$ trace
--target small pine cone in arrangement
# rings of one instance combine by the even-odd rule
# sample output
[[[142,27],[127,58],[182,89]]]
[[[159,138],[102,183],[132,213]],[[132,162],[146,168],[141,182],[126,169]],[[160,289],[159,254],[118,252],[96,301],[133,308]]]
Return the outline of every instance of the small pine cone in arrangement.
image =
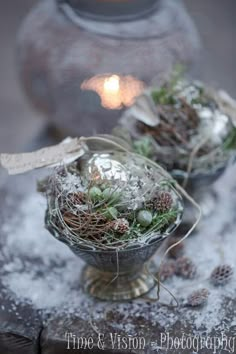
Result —
[[[193,292],[188,296],[187,301],[187,305],[194,307],[201,306],[203,306],[207,301],[209,296],[209,292],[206,288],[202,288],[202,289],[197,290]]]
[[[129,232],[129,223],[125,218],[121,218],[113,221],[109,223],[109,228],[116,232],[120,234],[125,234],[128,230]]]
[[[188,279],[192,279],[195,277],[196,273],[196,267],[195,265],[190,258],[186,257],[183,256],[183,257],[178,258],[176,262],[176,274],[183,277],[184,278]]]
[[[170,193],[168,192],[160,192],[156,198],[155,199],[153,203],[154,207],[154,209],[162,213],[166,212],[170,210],[173,204],[173,199]]]
[[[176,265],[175,261],[171,260],[170,260],[168,261],[167,261],[161,265],[159,273],[161,283],[162,282],[166,280],[174,275],[176,270]]]
[[[182,256],[184,252],[184,244],[182,242],[170,249],[169,253],[168,251],[168,256],[172,258],[176,259]],[[175,238],[171,237],[167,244],[167,249],[182,239],[176,237]]]
[[[228,283],[231,279],[233,275],[233,269],[230,265],[222,264],[224,265],[217,266],[213,271],[211,274],[210,278],[213,285],[218,286],[222,286]]]

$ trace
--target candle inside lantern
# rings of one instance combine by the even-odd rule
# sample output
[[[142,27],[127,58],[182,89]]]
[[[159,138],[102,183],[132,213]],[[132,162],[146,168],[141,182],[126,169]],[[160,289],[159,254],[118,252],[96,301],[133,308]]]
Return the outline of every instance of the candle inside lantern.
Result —
[[[104,108],[111,109],[120,109],[124,107],[128,107],[132,105],[135,98],[143,92],[145,85],[143,82],[131,76],[120,76],[116,74],[112,74],[110,75],[98,75],[84,81],[81,86],[81,90],[91,90],[96,92],[100,96],[101,100],[101,104]]]
[[[110,77],[105,79],[104,84],[104,90],[111,93],[114,92],[116,95],[119,91],[120,87],[120,77],[117,75],[113,75]]]
[[[102,101],[103,106],[112,109],[121,108],[122,104],[120,83],[120,77],[117,75],[112,75],[104,80],[103,89],[103,103]]]

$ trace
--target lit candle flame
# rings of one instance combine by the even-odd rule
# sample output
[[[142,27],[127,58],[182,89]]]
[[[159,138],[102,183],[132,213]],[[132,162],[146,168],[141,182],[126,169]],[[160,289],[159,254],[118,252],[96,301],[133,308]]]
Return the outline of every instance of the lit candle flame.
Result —
[[[145,86],[143,82],[131,76],[119,76],[115,74],[108,75],[98,75],[84,81],[81,86],[81,90],[91,90],[96,92],[100,96],[101,100],[101,104],[104,108],[111,109],[120,109],[123,107],[128,107],[132,105],[136,97],[140,95],[143,91]]]
[[[105,79],[104,84],[104,89],[109,93],[118,93],[120,88],[120,80],[119,76],[115,75],[113,75],[110,77]]]

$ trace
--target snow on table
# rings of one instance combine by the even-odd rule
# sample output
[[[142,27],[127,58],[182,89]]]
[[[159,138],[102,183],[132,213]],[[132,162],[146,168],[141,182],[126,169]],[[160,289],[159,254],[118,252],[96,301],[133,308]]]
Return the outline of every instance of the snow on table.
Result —
[[[117,332],[127,336],[144,336],[150,348],[158,353],[161,333],[168,332],[172,335],[180,337],[182,332],[191,335],[215,335],[224,332],[230,334],[234,333],[236,324],[235,309],[235,302],[236,287],[235,276],[225,287],[215,287],[209,282],[209,277],[215,266],[224,263],[236,266],[236,235],[235,226],[236,186],[234,182],[235,168],[231,167],[216,185],[219,197],[215,207],[215,213],[209,218],[202,221],[196,234],[189,237],[185,244],[186,254],[197,264],[197,275],[195,279],[187,280],[174,276],[164,284],[178,299],[180,305],[177,309],[166,305],[170,304],[174,305],[173,298],[162,288],[160,301],[154,301],[156,294],[156,288],[144,298],[122,303],[102,302],[91,298],[84,294],[80,282],[80,274],[84,263],[71,252],[67,246],[53,238],[44,227],[44,215],[46,204],[44,198],[34,190],[35,178],[31,177],[20,177],[17,193],[9,193],[5,203],[7,212],[1,224],[1,238],[2,252],[0,253],[2,293],[15,307],[11,309],[16,315],[18,306],[26,306],[39,313],[44,323],[44,330],[42,336],[42,348],[47,347],[49,338],[53,343],[66,343],[65,331],[79,331],[80,335],[88,335],[97,336],[96,332],[105,333]],[[207,305],[199,309],[194,309],[186,306],[186,298],[192,291],[203,287],[209,289],[210,293]],[[154,258],[158,263],[161,254],[157,253]],[[14,184],[14,177],[10,184],[10,190]]]

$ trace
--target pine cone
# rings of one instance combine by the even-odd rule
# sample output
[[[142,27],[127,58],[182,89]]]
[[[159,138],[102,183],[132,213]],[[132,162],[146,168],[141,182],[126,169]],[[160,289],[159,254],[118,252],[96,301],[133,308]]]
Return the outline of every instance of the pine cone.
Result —
[[[190,306],[195,307],[204,305],[207,301],[208,300],[209,292],[206,288],[202,288],[202,289],[197,290],[193,292],[188,296],[187,303]]]
[[[211,274],[211,282],[214,284],[212,285],[218,286],[227,284],[231,279],[233,275],[233,268],[229,265],[223,264],[225,265],[221,265],[215,268]]]
[[[173,204],[173,199],[170,193],[168,192],[160,192],[157,197],[153,200],[153,205],[154,209],[162,213],[166,212],[170,210]]]
[[[160,272],[160,281],[162,282],[166,280],[174,275],[176,270],[176,263],[172,260],[168,261],[167,261],[161,265]]]
[[[129,231],[129,223],[125,218],[121,218],[113,221],[109,223],[109,228],[110,228],[114,231],[118,233],[123,234]]]
[[[184,245],[182,242],[171,249],[168,253],[169,257],[176,259],[182,256],[184,252]],[[176,238],[171,237],[167,244],[167,249],[176,243],[182,239],[180,238],[174,237]]]
[[[190,258],[186,257],[181,257],[177,259],[176,264],[176,274],[183,277],[187,279],[193,279],[196,274],[196,267],[195,265]]]

